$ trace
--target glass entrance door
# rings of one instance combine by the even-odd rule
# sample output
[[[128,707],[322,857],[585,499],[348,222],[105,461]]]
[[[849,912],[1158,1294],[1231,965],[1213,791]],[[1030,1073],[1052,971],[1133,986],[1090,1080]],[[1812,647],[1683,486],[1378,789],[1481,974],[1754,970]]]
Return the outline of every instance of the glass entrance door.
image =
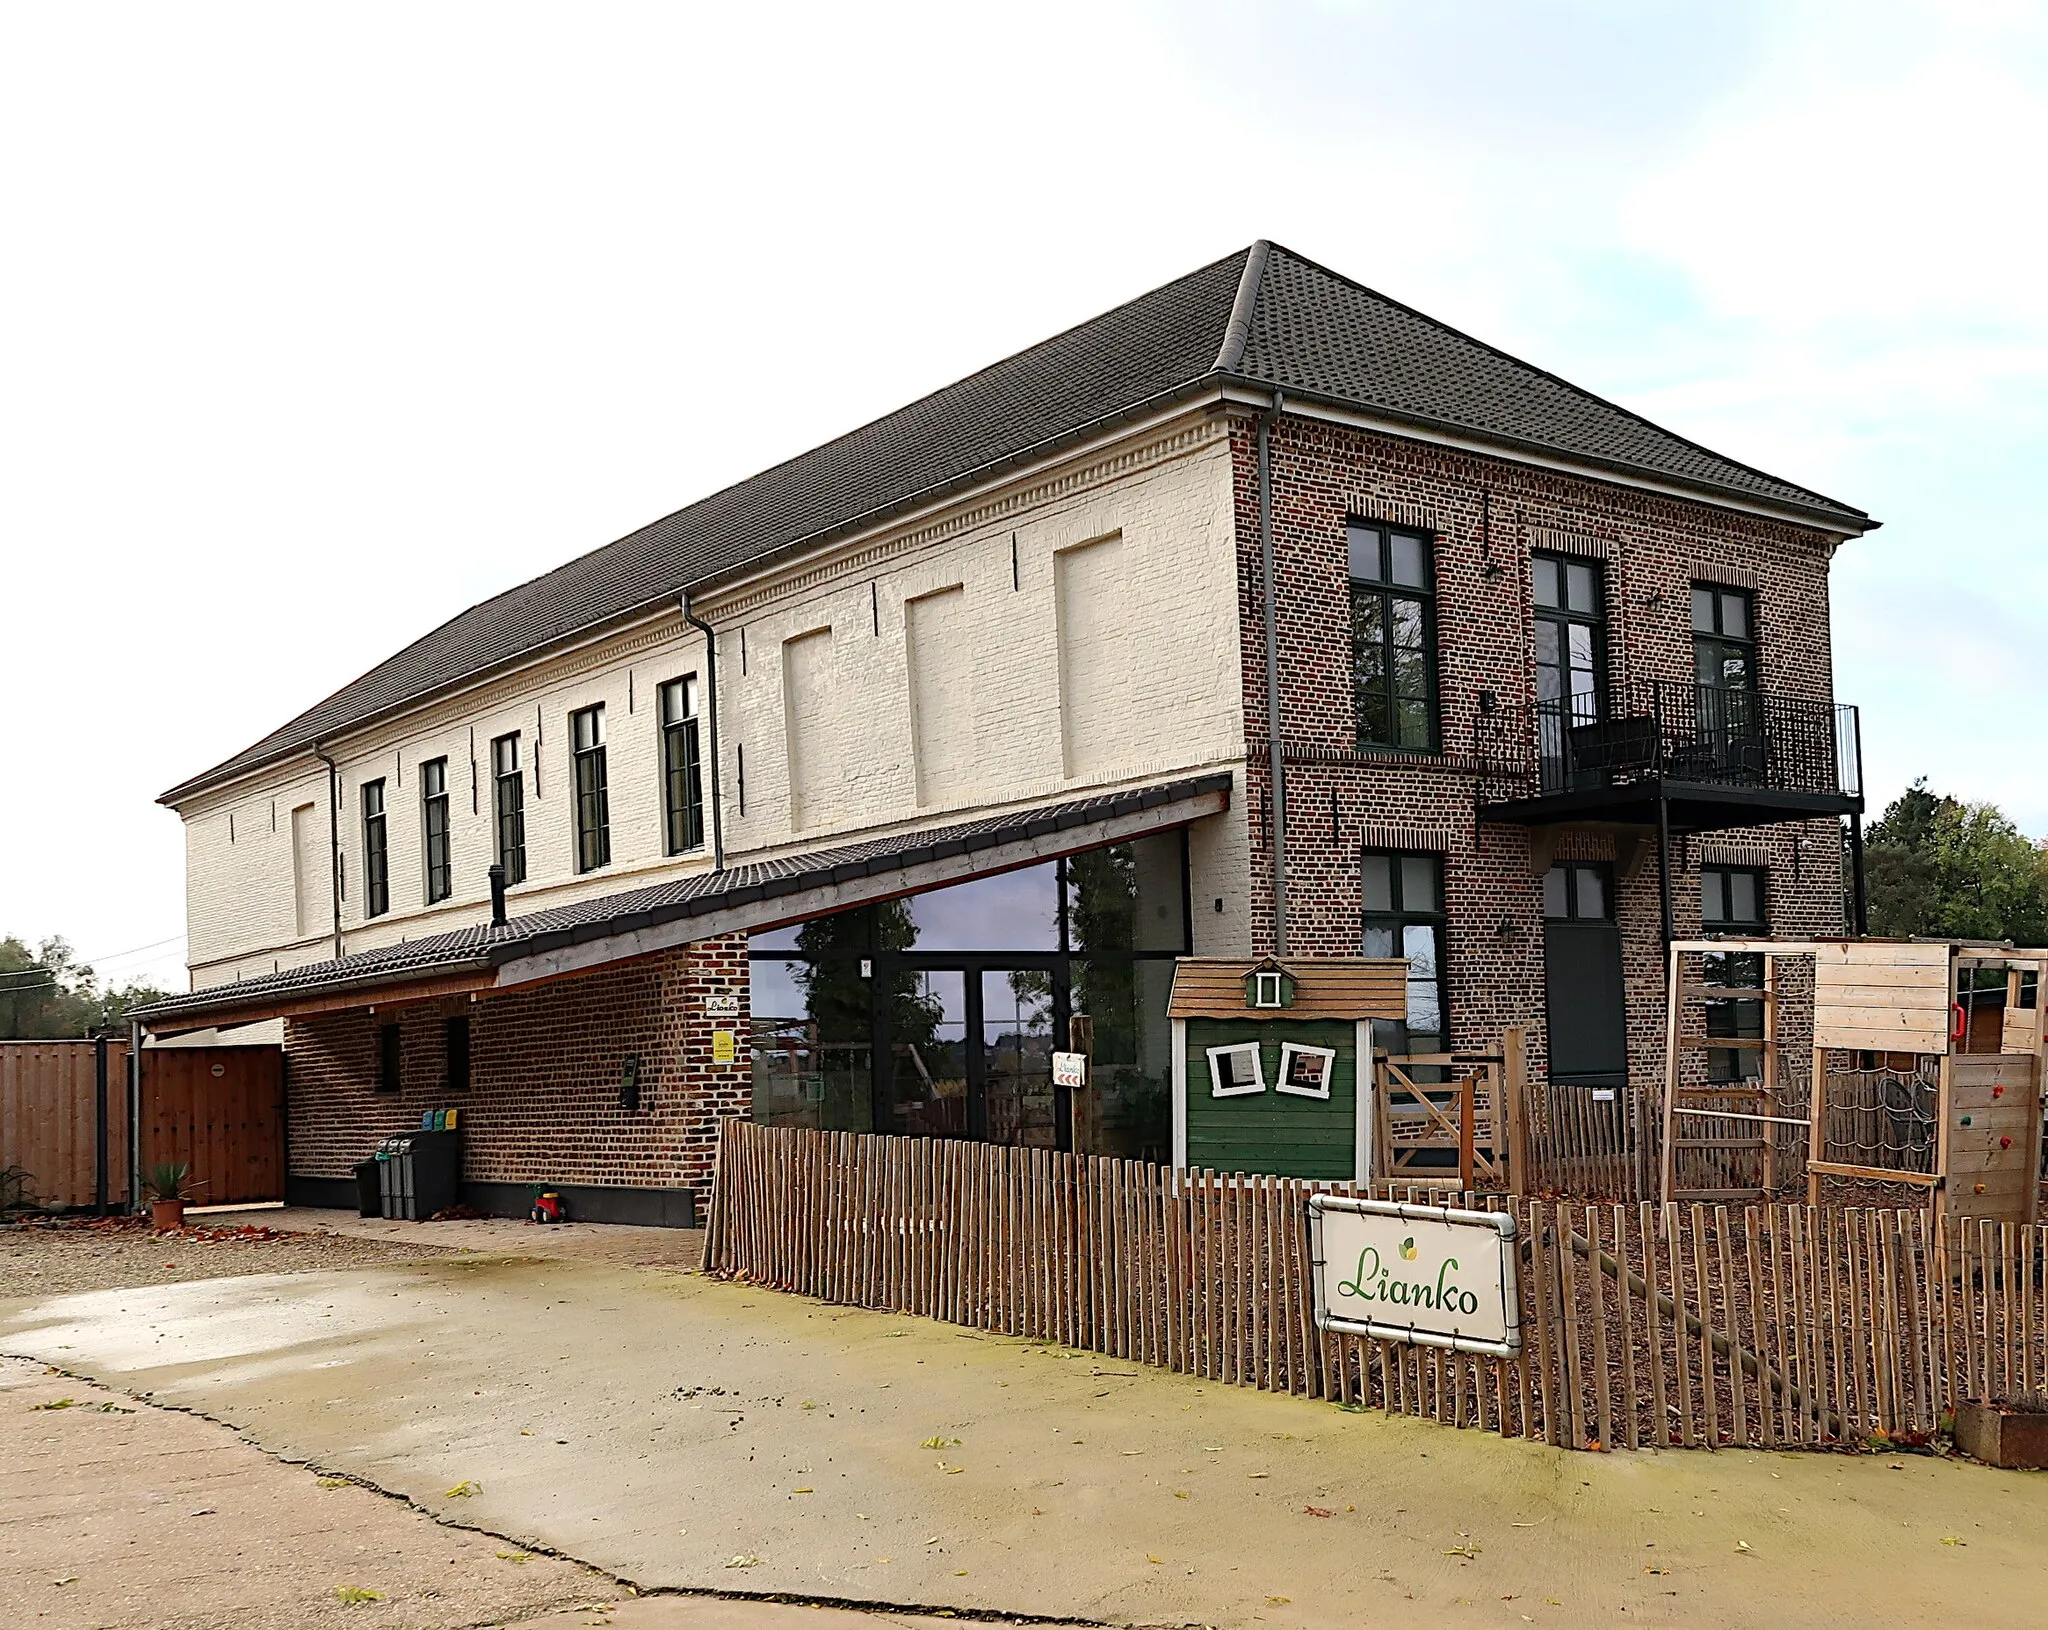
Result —
[[[990,969],[981,970],[978,1010],[978,1037],[971,1064],[974,1092],[982,1104],[986,1122],[982,1136],[993,1143],[1048,1148],[1059,1146],[1057,1104],[1052,1078],[1055,1025],[1055,972],[1044,968]]]

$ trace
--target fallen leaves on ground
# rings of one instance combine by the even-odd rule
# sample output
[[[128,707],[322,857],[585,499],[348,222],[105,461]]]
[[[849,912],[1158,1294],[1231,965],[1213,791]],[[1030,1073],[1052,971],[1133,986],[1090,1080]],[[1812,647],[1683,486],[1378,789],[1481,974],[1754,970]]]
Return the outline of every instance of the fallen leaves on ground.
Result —
[[[728,1569],[748,1569],[760,1565],[761,1559],[758,1555],[746,1554],[738,1554],[729,1559],[724,1565]]]
[[[1303,1508],[1304,1514],[1320,1518],[1329,1518],[1333,1516],[1333,1510],[1308,1505]]]
[[[385,1600],[382,1593],[362,1587],[344,1585],[335,1587],[336,1597],[345,1605],[355,1605]]]
[[[481,1485],[473,1480],[466,1480],[445,1491],[445,1498],[464,1498],[471,1497],[481,1492]]]
[[[962,1445],[963,1440],[959,1438],[948,1438],[941,1436],[933,1436],[921,1441],[919,1446],[926,1449],[939,1450]]]
[[[1482,1547],[1475,1543],[1469,1543],[1462,1546],[1445,1549],[1442,1554],[1448,1557],[1457,1557],[1468,1560],[1475,1559],[1481,1554]]]
[[[29,1406],[32,1411],[43,1412],[61,1410],[76,1407],[75,1400],[68,1397],[58,1399]]]

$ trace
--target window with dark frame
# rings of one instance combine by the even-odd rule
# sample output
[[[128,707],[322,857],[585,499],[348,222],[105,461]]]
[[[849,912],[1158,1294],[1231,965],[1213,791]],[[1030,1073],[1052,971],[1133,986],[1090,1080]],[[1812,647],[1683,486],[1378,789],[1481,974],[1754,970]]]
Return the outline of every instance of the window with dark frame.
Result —
[[[366,918],[379,916],[389,911],[388,839],[384,781],[380,778],[363,784],[361,790],[363,837],[364,914]]]
[[[402,1044],[401,1027],[395,1023],[385,1023],[378,1028],[379,1055],[376,1092],[397,1094],[401,1089]]]
[[[420,767],[424,861],[425,865],[426,902],[430,905],[449,897],[452,892],[452,870],[450,824],[450,804],[447,786],[447,759],[439,758],[424,762]]]
[[[660,686],[666,840],[667,853],[674,855],[699,848],[704,843],[703,800],[697,677],[691,674]]]
[[[1544,720],[1557,719],[1560,728],[1596,722],[1606,716],[1606,661],[1603,569],[1597,561],[1536,553],[1532,558],[1537,701]]]
[[[1754,867],[1703,864],[1701,871],[1702,929],[1709,934],[1760,935],[1768,932],[1765,869]],[[1761,1000],[1709,999],[1704,1003],[1706,1036],[1761,1041],[1764,1031],[1764,1006]],[[1715,952],[1704,955],[1702,974],[1707,985],[1756,990],[1763,984],[1763,957],[1757,953]],[[1706,1053],[1707,1080],[1716,1084],[1740,1082],[1759,1075],[1761,1053],[1756,1047],[1709,1048]]]
[[[1357,738],[1360,744],[1424,752],[1436,751],[1438,738],[1432,543],[1427,533],[1353,520],[1347,526]]]
[[[452,1093],[467,1092],[471,1084],[471,1037],[470,1020],[466,1015],[446,1018],[444,1025],[445,1089]]]
[[[1690,593],[1696,682],[1703,691],[1749,695],[1757,689],[1753,596],[1747,591],[1708,584],[1694,584]]]
[[[523,882],[526,875],[526,851],[524,825],[524,779],[520,761],[519,736],[516,732],[493,739],[491,746],[493,773],[493,807],[496,862],[504,869],[507,886]]]
[[[1399,1027],[1380,1021],[1374,1046],[1391,1053],[1424,1053],[1448,1051],[1449,1037],[1443,970],[1444,925],[1442,858],[1436,854],[1370,851],[1362,855],[1362,951],[1368,957],[1408,957],[1407,1018]]]
[[[583,873],[609,864],[611,857],[609,830],[607,775],[603,704],[579,710],[570,716],[576,808],[577,870]]]
[[[1547,920],[1613,920],[1614,914],[1610,869],[1605,862],[1558,862],[1546,872],[1543,879],[1544,915]]]

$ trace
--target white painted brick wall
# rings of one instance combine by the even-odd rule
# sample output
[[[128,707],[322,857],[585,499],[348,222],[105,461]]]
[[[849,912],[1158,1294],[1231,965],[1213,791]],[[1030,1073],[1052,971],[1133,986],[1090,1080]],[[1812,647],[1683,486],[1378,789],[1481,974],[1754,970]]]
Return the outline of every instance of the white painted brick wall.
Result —
[[[807,562],[785,588],[751,588],[737,609],[717,610],[728,856],[819,846],[839,834],[873,831],[1242,762],[1244,736],[1228,447],[1218,433],[1182,428],[1179,438],[1104,473],[1012,482],[1000,518],[935,530],[864,574]],[[345,948],[354,951],[446,931],[485,916],[493,846],[490,740],[517,730],[526,782],[527,883],[512,890],[513,915],[627,889],[708,865],[709,855],[663,855],[657,685],[702,667],[702,639],[670,616],[328,746],[340,764]],[[313,802],[325,832],[326,770],[305,759],[186,804],[188,928],[195,986],[320,960],[332,954],[324,896],[316,934],[296,933],[291,808]],[[1118,650],[1081,652],[1093,683],[1126,686],[1124,705],[1094,705],[1074,777],[1063,772],[1054,560],[1062,549],[1117,536],[1122,602],[1099,619]],[[923,683],[971,697],[973,774],[944,778],[918,803],[905,603],[959,585],[952,676],[926,665]],[[790,826],[782,641],[827,626],[834,631],[818,716],[837,728],[829,783],[817,785],[801,832]],[[1235,950],[1245,944],[1245,820],[1237,809],[1194,839],[1197,947]],[[575,873],[569,714],[598,701],[606,705],[612,863],[588,874]],[[454,895],[426,906],[419,765],[448,757]],[[391,911],[364,922],[361,786],[385,778]],[[744,753],[746,800],[741,814],[737,770]]]

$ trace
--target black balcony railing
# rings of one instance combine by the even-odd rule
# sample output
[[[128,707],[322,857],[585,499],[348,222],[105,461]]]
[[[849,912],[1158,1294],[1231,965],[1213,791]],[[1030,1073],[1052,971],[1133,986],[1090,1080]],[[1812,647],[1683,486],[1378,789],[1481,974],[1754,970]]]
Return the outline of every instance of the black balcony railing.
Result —
[[[1623,696],[1566,698],[1537,702],[1532,710],[1496,709],[1479,719],[1478,753],[1503,796],[1547,795],[1656,779],[1806,794],[1860,796],[1860,725],[1855,706],[1670,681],[1647,681]]]

